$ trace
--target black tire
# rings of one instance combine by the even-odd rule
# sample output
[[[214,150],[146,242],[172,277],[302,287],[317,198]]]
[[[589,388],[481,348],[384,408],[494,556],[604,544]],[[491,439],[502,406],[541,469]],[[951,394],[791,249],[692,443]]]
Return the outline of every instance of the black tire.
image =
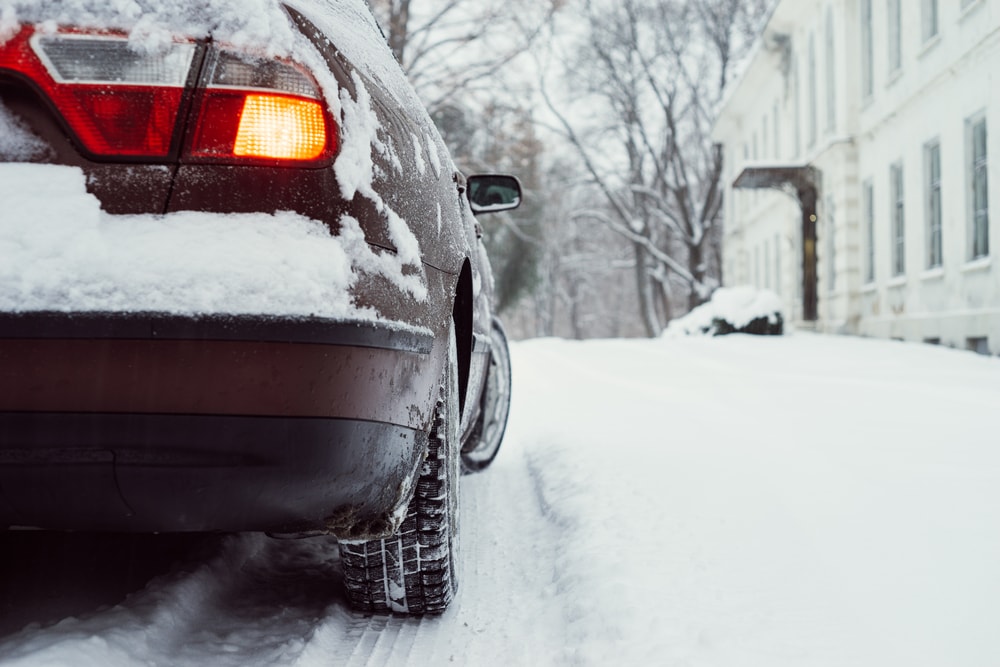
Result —
[[[348,598],[351,606],[360,611],[417,615],[444,612],[457,591],[456,563],[457,555],[459,466],[458,462],[459,422],[457,356],[454,333],[450,337],[449,355],[429,437],[427,455],[415,484],[415,492],[398,533],[392,538],[362,542],[341,542],[339,546]]]
[[[488,467],[496,457],[503,440],[508,420],[511,401],[511,368],[508,341],[504,330],[499,320],[494,317],[491,330],[491,358],[484,389],[481,396],[479,417],[470,437],[467,448],[462,451],[462,466],[465,473],[478,472]]]

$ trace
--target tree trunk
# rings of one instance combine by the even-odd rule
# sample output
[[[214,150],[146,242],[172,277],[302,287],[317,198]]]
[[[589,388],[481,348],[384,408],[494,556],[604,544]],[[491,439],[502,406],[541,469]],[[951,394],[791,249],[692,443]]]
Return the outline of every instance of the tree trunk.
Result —
[[[698,285],[704,284],[705,278],[706,268],[704,264],[704,256],[702,244],[691,244],[688,249],[688,267],[691,274],[695,279]],[[692,288],[689,294],[689,310],[696,308],[704,302],[704,297],[700,294],[698,289]]]
[[[646,250],[639,243],[634,243],[633,248],[635,255],[635,277],[641,317],[647,336],[652,338],[659,335],[662,331],[662,325],[657,316],[647,262]]]
[[[404,57],[409,35],[409,10],[410,0],[399,0],[391,3],[390,14],[388,23],[389,33],[387,38],[390,48],[400,64],[404,64]]]

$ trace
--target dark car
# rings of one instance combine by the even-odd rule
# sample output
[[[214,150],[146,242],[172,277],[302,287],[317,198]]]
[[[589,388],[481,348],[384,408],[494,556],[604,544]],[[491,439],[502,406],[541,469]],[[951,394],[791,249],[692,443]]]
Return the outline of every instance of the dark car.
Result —
[[[0,527],[97,531],[262,531],[285,535],[333,534],[339,540],[349,598],[359,609],[416,613],[442,611],[453,596],[458,475],[488,466],[501,442],[509,405],[510,375],[506,339],[491,310],[492,276],[474,214],[515,208],[522,197],[516,178],[501,175],[463,176],[404,78],[362,0],[196,0],[168,3],[140,0],[119,16],[109,2],[37,0],[6,14],[0,33],[0,180],[10,187],[0,213],[0,326]]]

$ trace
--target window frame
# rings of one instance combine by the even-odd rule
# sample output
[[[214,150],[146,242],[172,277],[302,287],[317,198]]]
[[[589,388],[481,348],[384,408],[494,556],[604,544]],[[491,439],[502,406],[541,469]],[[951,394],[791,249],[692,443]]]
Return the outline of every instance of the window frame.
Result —
[[[941,164],[941,145],[939,137],[924,143],[925,199],[926,232],[927,244],[926,268],[931,269],[943,266],[943,198]]]
[[[764,288],[768,290],[772,290],[772,276],[771,253],[771,245],[765,240],[763,243],[763,255],[764,277]]]
[[[865,284],[871,284],[875,282],[875,235],[874,231],[875,223],[875,193],[874,182],[871,177],[863,181],[861,186],[862,190],[861,202],[862,206],[862,222],[864,226],[865,242],[865,254],[864,279]]]
[[[836,261],[836,206],[833,197],[828,195],[824,203],[824,214],[825,222],[824,227],[826,234],[825,251],[827,290],[828,293],[833,293],[836,289],[837,280]]]
[[[773,148],[774,156],[773,156],[776,160],[781,159],[781,143],[780,120],[779,102],[775,101],[773,105],[772,114],[772,139],[774,144]]]
[[[901,71],[903,62],[902,55],[902,0],[887,0],[887,14],[886,18],[888,33],[887,37],[888,55],[887,59],[888,71],[891,78]]]
[[[794,150],[793,157],[797,159],[801,156],[803,151],[802,144],[802,92],[800,88],[801,76],[801,64],[796,56],[793,61],[793,90],[795,91],[793,95],[794,115],[794,131],[793,144]]]
[[[754,277],[753,284],[756,289],[761,289],[761,269],[760,246],[755,244],[754,251]]]
[[[833,10],[828,5],[825,26],[825,52],[826,86],[826,129],[830,134],[836,130],[836,59],[835,32]]]
[[[862,100],[870,100],[874,94],[874,45],[872,0],[860,0],[861,4],[859,12],[861,24],[860,28],[861,36],[861,86]]]
[[[889,183],[890,197],[890,202],[891,276],[896,277],[905,275],[906,269],[905,254],[906,248],[904,171],[902,161],[897,161],[890,165]]]
[[[940,16],[938,0],[923,0],[921,13],[922,33],[923,42],[925,43],[933,39],[939,35],[940,31]]]
[[[782,284],[781,275],[782,271],[781,258],[781,234],[776,232],[774,242],[775,282],[775,291],[778,295],[782,295]]]
[[[985,112],[981,112],[966,120],[966,150],[969,242],[968,243],[968,257],[970,261],[988,257],[990,253],[989,246],[988,144],[988,130]],[[981,153],[977,153],[980,127],[982,140]]]
[[[815,32],[810,31],[808,41],[808,65],[808,136],[807,145],[810,149],[815,146],[818,138],[818,93],[816,40]]]

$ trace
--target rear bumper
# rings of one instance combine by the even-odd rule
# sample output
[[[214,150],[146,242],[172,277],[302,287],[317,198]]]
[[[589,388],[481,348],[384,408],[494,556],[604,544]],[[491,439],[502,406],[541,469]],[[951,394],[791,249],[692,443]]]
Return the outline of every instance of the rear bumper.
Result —
[[[426,445],[426,433],[392,425],[343,419],[269,418],[203,416],[38,413],[0,413],[0,525],[76,530],[149,531],[262,530],[282,531],[329,530],[341,536],[384,533],[387,513],[404,501],[409,480]]]
[[[94,412],[347,418],[383,422],[425,430],[429,425],[433,388],[442,367],[432,357],[433,335],[428,331],[373,322],[342,322],[318,318],[202,317],[143,315],[41,313],[28,315],[0,314],[0,411]]]
[[[388,516],[407,498],[409,482],[424,450],[441,370],[430,331],[371,322],[339,322],[315,319],[42,313],[0,315],[0,524],[87,530],[306,530],[325,527],[343,536],[384,532]]]

